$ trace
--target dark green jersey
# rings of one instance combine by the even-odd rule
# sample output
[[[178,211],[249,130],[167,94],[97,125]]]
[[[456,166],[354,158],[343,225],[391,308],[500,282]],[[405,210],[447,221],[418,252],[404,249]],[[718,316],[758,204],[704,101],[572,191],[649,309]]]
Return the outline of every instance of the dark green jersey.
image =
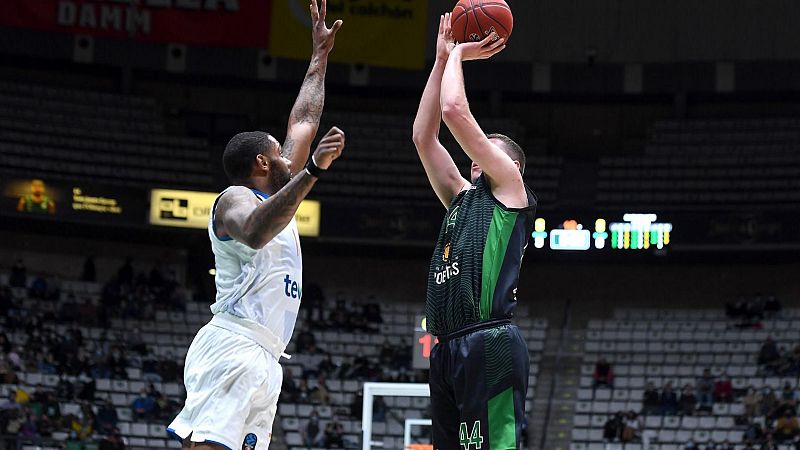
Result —
[[[525,185],[529,207],[516,209],[504,207],[493,195],[486,180],[482,175],[470,188],[462,192],[452,201],[442,225],[429,270],[426,307],[427,328],[432,334],[440,336],[449,334],[475,323],[495,319],[508,319],[512,317],[516,301],[516,291],[523,254],[532,230],[537,202],[535,195]]]

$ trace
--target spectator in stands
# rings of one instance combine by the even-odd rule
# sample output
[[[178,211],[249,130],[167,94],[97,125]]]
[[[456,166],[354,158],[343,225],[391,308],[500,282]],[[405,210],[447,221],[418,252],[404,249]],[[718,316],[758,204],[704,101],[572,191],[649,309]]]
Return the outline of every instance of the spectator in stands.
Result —
[[[310,390],[306,379],[301,379],[297,391],[297,398],[299,402],[306,403],[310,402],[310,395],[311,391]]]
[[[609,362],[604,358],[600,358],[596,364],[593,373],[594,387],[596,388],[600,386],[613,387],[613,380],[614,376],[612,368]]]
[[[124,440],[123,440],[119,430],[115,428],[108,434],[104,438],[100,443],[98,450],[125,450],[126,448]]]
[[[0,411],[4,411],[2,412],[13,410],[17,410],[21,408],[19,404],[16,399],[16,392],[13,390],[9,390],[6,398],[0,404]]]
[[[384,397],[376,397],[373,402],[373,421],[378,422],[385,422],[386,420],[387,406],[383,398]]]
[[[661,406],[660,395],[654,384],[652,382],[648,382],[645,389],[643,393],[643,414],[648,415],[661,413]]]
[[[317,369],[319,374],[329,378],[336,377],[336,373],[338,366],[333,362],[332,357],[330,353],[326,353],[324,358],[319,362]]]
[[[721,377],[714,385],[714,395],[715,401],[720,402],[729,403],[733,401],[733,388],[731,380],[727,373],[723,373]]]
[[[781,392],[781,396],[780,400],[782,404],[791,407],[792,409],[796,408],[798,399],[798,394],[792,386],[790,382],[786,381]]]
[[[368,378],[370,375],[371,369],[368,361],[360,351],[354,359],[349,372],[346,378],[351,379],[358,379],[362,380]]]
[[[48,284],[44,277],[40,276],[36,276],[33,280],[29,289],[29,297],[33,299],[38,299],[42,300],[46,299],[48,290]]]
[[[17,435],[20,433],[22,426],[26,420],[24,412],[22,409],[18,409],[7,412],[8,417],[5,429],[6,433],[10,435]]]
[[[282,402],[294,403],[298,401],[298,389],[294,381],[294,377],[292,372],[287,366],[283,366],[283,378],[280,396],[281,403]]]
[[[95,428],[99,433],[106,434],[110,434],[116,429],[118,421],[118,417],[116,409],[107,398],[98,409],[95,420]]]
[[[698,378],[696,384],[698,400],[698,409],[710,411],[713,405],[713,397],[715,382],[710,370],[711,369],[704,369],[702,377]]]
[[[59,426],[61,422],[61,418],[60,405],[58,400],[56,397],[54,392],[48,390],[43,393],[41,399],[42,411],[42,415],[47,421],[48,425]]]
[[[309,348],[315,345],[315,338],[313,334],[306,330],[304,330],[299,333],[295,342],[296,348],[297,353],[307,353]]]
[[[155,408],[156,414],[158,419],[168,421],[174,418],[175,410],[175,406],[174,402],[169,399],[166,394],[162,393],[155,399]]]
[[[663,387],[660,400],[661,400],[661,411],[662,415],[675,415],[678,410],[678,402],[677,395],[674,391],[671,382],[667,382]]]
[[[328,321],[331,328],[338,330],[347,330],[350,326],[350,315],[351,315],[346,306],[346,301],[342,298],[336,299],[336,305],[330,313]]]
[[[11,270],[9,278],[9,285],[13,288],[22,288],[26,287],[27,281],[27,269],[22,260],[18,258]]]
[[[141,372],[141,376],[143,381],[152,382],[162,382],[162,378],[159,373],[159,362],[157,358],[152,354],[148,354],[142,361]]]
[[[176,360],[171,351],[168,350],[164,352],[163,357],[159,362],[158,367],[159,374],[164,382],[174,382],[179,381],[179,377],[182,373],[182,369]]]
[[[78,398],[90,402],[94,402],[95,398],[96,384],[95,378],[90,378],[84,380],[80,390],[78,394]]]
[[[362,418],[363,408],[363,394],[359,389],[353,397],[350,407],[350,417],[360,420]]]
[[[323,321],[323,315],[322,308],[325,302],[325,296],[323,290],[318,284],[312,282],[305,285],[301,307],[305,312],[306,321],[319,323]]]
[[[148,353],[146,345],[143,340],[141,330],[138,328],[133,328],[133,330],[127,333],[126,339],[126,343],[128,347],[131,351],[137,352],[140,356],[144,356]]]
[[[759,414],[760,410],[761,397],[758,391],[752,386],[750,386],[747,391],[746,395],[743,397],[743,401],[745,409],[745,416],[749,419]]]
[[[312,390],[310,396],[311,402],[316,404],[327,405],[329,404],[329,392],[324,375],[320,375],[317,380],[317,384]]]
[[[72,432],[71,437],[80,441],[84,441],[90,438],[95,430],[93,430],[94,416],[90,409],[83,412],[83,418],[79,420],[78,418],[73,418],[71,426]]]
[[[684,450],[699,450],[698,446],[694,443],[694,441],[690,439],[685,445],[684,448]]]
[[[751,422],[746,429],[743,435],[743,440],[746,445],[755,445],[759,444],[764,437],[764,433],[762,427],[758,422]]]
[[[344,435],[343,426],[335,415],[333,418],[326,426],[324,434],[325,438],[324,442],[325,444],[325,448],[344,448],[343,433]]]
[[[773,295],[769,295],[766,299],[764,309],[765,314],[769,317],[773,317],[778,316],[782,309],[782,305],[779,299],[778,299]]]
[[[139,396],[134,401],[131,405],[134,417],[139,420],[146,420],[150,418],[154,409],[154,400],[148,393],[146,389],[142,389]]]
[[[694,393],[693,388],[691,384],[686,384],[683,389],[678,403],[678,410],[679,414],[689,416],[693,415],[695,411],[698,400]]]
[[[767,416],[771,416],[778,405],[778,402],[774,392],[771,387],[765,387],[762,391],[760,405],[760,415]]]
[[[310,412],[310,417],[302,436],[304,444],[307,448],[316,447],[321,447],[324,443],[324,435],[319,425],[319,417],[317,412],[315,409]]]
[[[119,379],[127,379],[127,373],[128,361],[126,357],[122,346],[116,345],[113,349],[107,360],[107,364],[111,372],[111,377]]]
[[[759,353],[758,360],[758,364],[764,366],[769,371],[773,372],[780,360],[780,353],[776,344],[771,337],[768,337],[762,346]]]
[[[620,439],[625,426],[625,418],[622,412],[618,412],[609,418],[604,425],[603,430],[603,440],[606,442],[615,442]]]
[[[18,371],[22,371],[25,369],[22,357],[21,356],[22,353],[18,345],[13,345],[11,351],[7,355],[7,360],[12,370]]]
[[[621,436],[621,441],[625,443],[637,441],[641,440],[641,433],[643,426],[642,420],[635,411],[630,411],[625,415],[624,426]]]
[[[38,421],[36,415],[27,411],[26,415],[26,419],[23,423],[19,431],[20,436],[25,439],[37,442],[41,437],[38,426]]]
[[[62,374],[56,387],[57,397],[67,400],[73,400],[75,397],[75,388],[72,382],[70,382],[66,375]]]
[[[383,323],[379,302],[378,302],[373,294],[368,297],[368,302],[365,306],[364,314],[367,321],[371,324],[375,325],[376,327]]]
[[[800,430],[800,425],[797,418],[792,411],[788,410],[777,420],[774,437],[777,442],[784,442],[793,440]]]
[[[759,450],[779,450],[778,445],[772,432],[767,432],[764,441]]]
[[[754,298],[748,301],[747,306],[747,317],[751,320],[762,320],[764,317],[765,301],[762,295],[759,292]]]

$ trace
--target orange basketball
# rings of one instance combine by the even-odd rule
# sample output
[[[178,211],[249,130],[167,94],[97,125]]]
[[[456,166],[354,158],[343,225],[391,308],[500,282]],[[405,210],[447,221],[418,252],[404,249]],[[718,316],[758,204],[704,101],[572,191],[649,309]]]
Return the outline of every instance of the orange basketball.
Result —
[[[510,8],[504,0],[459,0],[453,10],[451,18],[452,33],[456,42],[481,41],[493,31],[508,41],[513,29],[513,16]]]

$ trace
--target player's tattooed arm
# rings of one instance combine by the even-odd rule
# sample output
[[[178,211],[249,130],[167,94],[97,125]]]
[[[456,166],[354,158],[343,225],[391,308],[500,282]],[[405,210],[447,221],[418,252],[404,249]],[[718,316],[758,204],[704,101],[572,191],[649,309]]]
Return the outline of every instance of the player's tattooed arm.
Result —
[[[222,232],[253,249],[259,249],[263,247],[287,226],[296,212],[301,202],[310,191],[317,179],[303,170],[298,174],[285,186],[266,200],[260,203],[252,192],[244,187],[233,188],[224,194],[220,199],[217,206],[216,216],[221,224],[218,228],[218,233]]]
[[[313,138],[317,133],[324,105],[325,95],[325,77],[329,53],[333,47],[336,33],[342,24],[341,20],[336,20],[330,29],[325,24],[327,4],[327,0],[322,0],[320,9],[316,0],[312,0],[309,6],[311,12],[312,26],[313,54],[306,74],[298,96],[290,113],[288,122],[287,137],[282,149],[282,154],[292,162],[291,167],[293,172],[297,172],[307,160]]]
[[[215,223],[219,237],[227,235],[254,249],[260,249],[279,233],[290,223],[303,199],[307,196],[317,179],[303,169],[297,174],[283,187],[261,203],[249,188],[242,186],[234,187],[223,194],[218,203],[215,213]],[[345,133],[334,126],[320,141],[314,154],[314,162],[320,169],[327,170],[335,159],[341,155],[345,145]]]

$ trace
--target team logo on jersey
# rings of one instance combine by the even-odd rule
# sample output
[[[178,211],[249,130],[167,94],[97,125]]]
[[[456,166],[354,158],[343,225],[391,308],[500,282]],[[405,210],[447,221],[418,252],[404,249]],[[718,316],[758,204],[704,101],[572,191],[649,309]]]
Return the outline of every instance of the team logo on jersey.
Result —
[[[458,211],[460,208],[460,206],[456,206],[453,210],[448,216],[446,222],[446,232],[449,232],[451,228],[455,226],[457,219],[458,215]]]
[[[435,283],[439,285],[443,284],[451,278],[458,275],[460,273],[459,262],[453,262],[452,264],[448,264],[440,268],[437,268],[436,272],[433,274]]]
[[[449,259],[451,247],[451,243],[449,241],[445,246],[443,250],[443,254],[442,258],[444,262],[447,262]]]
[[[253,433],[249,433],[245,436],[244,441],[242,446],[242,450],[255,450],[255,448],[257,441],[257,436]]]

